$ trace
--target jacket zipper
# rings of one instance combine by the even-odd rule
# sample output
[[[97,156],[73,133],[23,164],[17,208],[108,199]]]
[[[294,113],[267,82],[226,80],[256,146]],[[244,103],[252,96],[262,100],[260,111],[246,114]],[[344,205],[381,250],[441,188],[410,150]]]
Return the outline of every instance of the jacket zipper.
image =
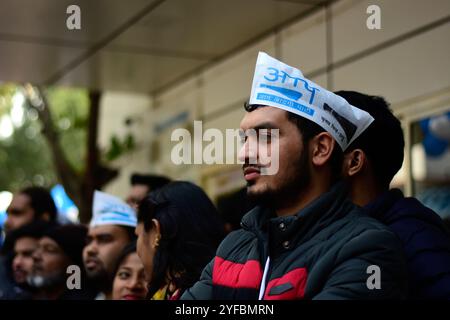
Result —
[[[263,300],[265,292],[266,287],[266,283],[267,283],[266,279],[268,275],[270,263],[270,258],[268,255],[265,265],[262,280],[260,285],[260,289],[259,296],[258,300]]]

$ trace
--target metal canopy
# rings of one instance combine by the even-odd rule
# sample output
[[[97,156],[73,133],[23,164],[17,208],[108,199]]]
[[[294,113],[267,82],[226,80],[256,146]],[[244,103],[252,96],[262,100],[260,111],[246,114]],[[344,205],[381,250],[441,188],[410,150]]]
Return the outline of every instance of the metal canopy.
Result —
[[[118,90],[153,94],[181,80],[189,74],[238,50],[287,23],[318,9],[330,1],[314,0],[128,0],[0,0],[0,10],[2,17],[0,21],[0,81],[28,82],[44,85],[64,85],[109,90]],[[66,19],[70,16],[66,12],[67,6],[77,4],[81,10],[81,30],[67,30]]]

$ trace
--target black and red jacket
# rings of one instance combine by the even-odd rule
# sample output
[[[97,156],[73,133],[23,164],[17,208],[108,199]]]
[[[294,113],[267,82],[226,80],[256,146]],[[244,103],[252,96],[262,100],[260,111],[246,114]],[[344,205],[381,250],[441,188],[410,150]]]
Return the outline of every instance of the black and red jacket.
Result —
[[[185,291],[181,299],[257,300],[260,294],[264,300],[281,299],[349,299],[402,298],[406,296],[405,261],[400,242],[393,233],[380,223],[366,215],[346,198],[347,190],[343,183],[338,183],[329,192],[322,195],[295,215],[283,217],[275,217],[271,210],[257,207],[243,217],[240,230],[230,233],[221,244],[214,259],[206,266],[199,281],[191,288]],[[372,277],[375,273],[370,265],[379,267],[379,278]],[[379,288],[373,286],[377,278],[380,280]],[[261,282],[266,271],[265,283]],[[265,286],[265,290],[261,290],[261,285]],[[269,256],[271,261],[266,263]]]

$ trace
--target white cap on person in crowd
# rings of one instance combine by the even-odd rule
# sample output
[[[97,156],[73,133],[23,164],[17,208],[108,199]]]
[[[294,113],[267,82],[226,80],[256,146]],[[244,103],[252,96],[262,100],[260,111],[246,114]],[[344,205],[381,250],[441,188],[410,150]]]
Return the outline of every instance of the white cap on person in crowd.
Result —
[[[93,207],[93,215],[92,219],[90,223],[90,227],[101,225],[120,225],[125,226],[136,227],[137,223],[137,219],[135,210],[119,198],[103,192],[95,190],[94,194]]]
[[[263,52],[259,52],[256,64],[249,104],[254,105],[277,107],[296,114],[314,122],[330,133],[344,151],[374,120],[370,114],[349,104],[345,99],[325,89],[305,78],[300,70],[290,66],[274,58]]]

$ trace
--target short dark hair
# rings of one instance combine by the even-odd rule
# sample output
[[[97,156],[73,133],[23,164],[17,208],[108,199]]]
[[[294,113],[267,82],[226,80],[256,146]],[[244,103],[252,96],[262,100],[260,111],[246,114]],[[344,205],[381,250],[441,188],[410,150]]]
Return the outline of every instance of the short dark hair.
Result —
[[[152,280],[149,286],[148,296],[150,297],[164,285],[168,274],[178,289],[182,291],[190,287],[198,280],[203,269],[214,256],[217,247],[224,236],[224,226],[214,205],[203,190],[191,182],[177,181],[169,184],[152,193],[141,202],[138,209],[138,222],[143,223],[145,232],[149,232],[152,227],[152,219],[156,219],[160,223],[161,235],[160,244],[155,253]]]
[[[19,193],[28,196],[30,199],[30,205],[34,212],[34,221],[42,217],[44,213],[49,213],[50,222],[56,222],[57,216],[57,209],[54,201],[49,191],[45,188],[36,186],[32,186],[21,190]]]
[[[404,157],[404,149],[405,143],[400,121],[393,114],[384,98],[365,94],[353,91],[337,91],[336,94],[342,97],[352,105],[369,113],[375,119],[367,129],[347,148],[346,153],[358,149],[363,150],[372,165],[376,181],[381,188],[388,188],[393,177],[398,172],[402,165]]]
[[[291,112],[286,111],[289,122],[290,121],[296,125],[302,137],[302,141],[304,146],[308,146],[310,140],[317,135],[322,132],[326,132],[326,130],[314,122],[306,118],[300,116]],[[341,176],[341,170],[343,159],[343,153],[341,148],[336,142],[330,158],[330,167],[333,174],[333,181],[338,180]],[[254,110],[259,107],[265,107],[264,105],[260,105],[248,104],[247,101],[244,105],[244,109],[248,112],[252,112]]]
[[[65,224],[63,225],[59,225],[49,228],[44,232],[43,237],[47,237],[51,239],[56,242],[65,255],[71,260],[71,264],[74,264],[78,266],[82,266],[83,264],[82,252],[85,245],[84,239],[86,239],[87,235],[88,229],[85,225],[79,224]]]
[[[42,220],[35,220],[16,229],[12,231],[6,236],[4,244],[1,250],[4,255],[8,254],[14,250],[15,243],[20,239],[27,237],[36,239],[40,239],[47,230],[54,225]]]
[[[133,173],[130,180],[132,186],[137,184],[142,185],[146,185],[149,189],[151,191],[155,190],[162,187],[172,181],[167,177],[159,175],[146,175],[135,173]]]

